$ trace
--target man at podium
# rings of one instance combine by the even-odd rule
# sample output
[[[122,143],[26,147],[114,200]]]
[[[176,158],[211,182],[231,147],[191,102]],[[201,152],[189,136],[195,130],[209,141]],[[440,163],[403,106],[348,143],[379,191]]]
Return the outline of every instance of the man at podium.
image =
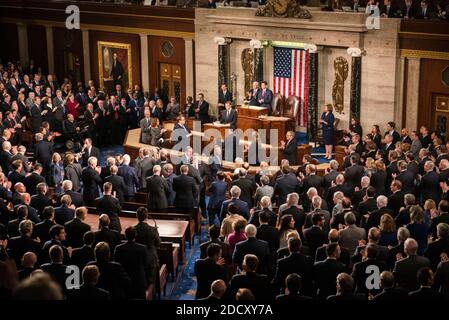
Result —
[[[230,124],[230,129],[234,130],[236,129],[237,121],[237,111],[234,109],[232,107],[231,101],[227,101],[225,104],[225,110],[222,111],[220,122],[222,124]]]
[[[268,109],[268,115],[272,116],[271,115],[272,113],[271,106],[273,95],[272,91],[271,90],[267,88],[267,82],[262,80],[261,84],[261,88],[258,93],[258,101],[260,106]]]

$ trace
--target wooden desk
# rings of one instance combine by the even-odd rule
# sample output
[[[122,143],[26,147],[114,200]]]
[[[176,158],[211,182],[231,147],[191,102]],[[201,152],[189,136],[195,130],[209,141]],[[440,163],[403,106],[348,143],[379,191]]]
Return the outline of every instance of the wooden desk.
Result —
[[[237,106],[236,109],[238,113],[238,117],[242,116],[249,117],[257,118],[260,116],[268,115],[268,108],[255,106]]]
[[[180,250],[180,259],[184,264],[185,258],[185,243],[186,233],[189,225],[189,221],[173,220],[167,220],[155,219],[158,229],[159,234],[162,241],[171,242],[179,244]],[[95,214],[89,213],[86,216],[85,222],[91,226],[92,231],[98,231],[98,220],[99,216]],[[122,234],[127,227],[136,225],[138,222],[137,218],[120,217],[120,220],[122,228]],[[148,223],[154,227],[154,222],[149,218]]]
[[[223,141],[226,136],[229,135],[230,124],[221,124],[209,123],[205,123],[203,126],[203,132],[207,131],[205,130],[213,129],[218,130],[219,134],[220,132],[220,137],[216,137],[214,138],[219,138]]]
[[[335,151],[336,155],[335,157],[336,161],[340,164],[340,167],[342,167],[344,162],[344,158],[346,155],[346,151],[345,153],[346,147],[342,145],[338,145],[336,146],[335,147]]]
[[[286,136],[287,131],[294,131],[294,123],[291,118],[283,117],[263,116],[259,118],[262,122],[262,128],[269,130],[278,130],[278,145],[280,145],[280,141],[284,140],[285,142]],[[276,143],[270,141],[269,131],[267,131],[267,143],[272,143],[270,144]]]

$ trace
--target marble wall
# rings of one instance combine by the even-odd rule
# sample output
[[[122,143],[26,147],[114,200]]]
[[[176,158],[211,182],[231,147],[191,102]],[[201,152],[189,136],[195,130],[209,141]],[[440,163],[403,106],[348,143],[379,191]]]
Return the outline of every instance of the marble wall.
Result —
[[[313,19],[307,20],[255,17],[253,9],[239,8],[221,8],[214,10],[196,10],[196,34],[195,38],[196,70],[196,92],[204,92],[212,107],[216,107],[218,91],[217,82],[217,45],[214,41],[215,36],[232,38],[230,46],[230,71],[237,74],[237,103],[241,103],[244,93],[244,76],[240,60],[242,50],[249,47],[249,41],[253,39],[273,41],[283,41],[314,44],[318,46],[319,62],[319,82],[318,86],[319,116],[325,103],[332,103],[332,87],[334,80],[333,62],[335,58],[341,56],[347,59],[349,66],[348,78],[345,83],[344,109],[342,114],[335,114],[341,120],[339,128],[348,128],[350,114],[349,109],[350,99],[351,57],[347,52],[348,47],[358,47],[365,51],[362,57],[361,122],[365,132],[369,131],[372,124],[378,124],[383,128],[388,121],[402,119],[399,96],[401,64],[399,57],[398,41],[399,21],[395,19],[381,19],[379,30],[368,30],[365,25],[366,15],[352,13],[311,11]],[[272,49],[266,48],[265,75],[270,84],[272,73]]]

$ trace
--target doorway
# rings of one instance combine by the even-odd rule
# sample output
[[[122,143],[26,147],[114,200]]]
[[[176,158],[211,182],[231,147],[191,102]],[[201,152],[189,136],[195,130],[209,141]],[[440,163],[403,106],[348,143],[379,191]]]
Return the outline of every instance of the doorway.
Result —
[[[168,97],[174,96],[179,103],[181,100],[181,66],[176,64],[160,63],[159,72],[160,76],[159,87],[164,90]]]

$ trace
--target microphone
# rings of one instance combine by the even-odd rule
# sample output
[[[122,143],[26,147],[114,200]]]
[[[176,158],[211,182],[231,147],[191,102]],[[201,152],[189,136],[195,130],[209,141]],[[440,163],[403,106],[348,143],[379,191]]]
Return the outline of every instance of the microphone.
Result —
[[[152,220],[154,223],[154,227],[158,229],[157,223],[153,216],[148,213],[148,215]]]

